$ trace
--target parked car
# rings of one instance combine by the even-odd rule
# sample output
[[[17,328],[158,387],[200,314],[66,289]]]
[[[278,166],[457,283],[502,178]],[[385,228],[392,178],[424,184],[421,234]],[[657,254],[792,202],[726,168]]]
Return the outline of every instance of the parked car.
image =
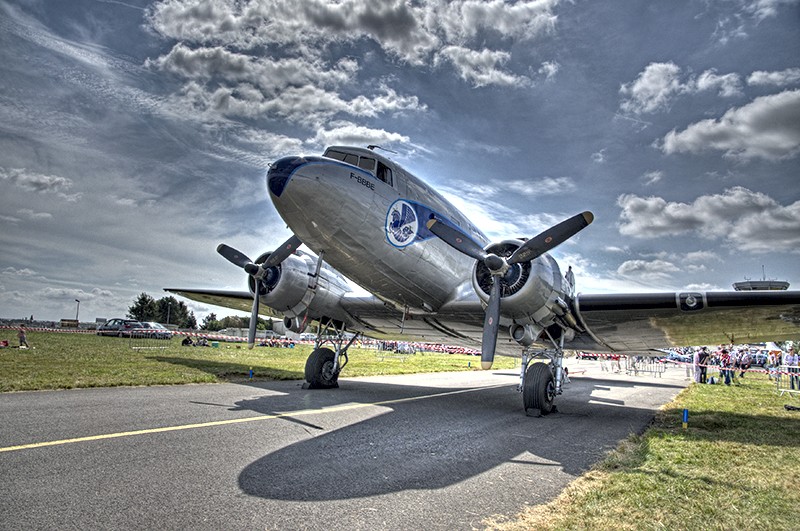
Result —
[[[761,350],[751,349],[750,353],[751,363],[752,366],[758,366],[763,367],[766,365],[768,358],[768,350]]]
[[[146,330],[145,334],[149,337],[157,339],[163,339],[167,340],[172,338],[172,332],[163,325],[159,323],[155,322],[142,322],[142,324]]]
[[[140,322],[136,320],[130,319],[115,318],[107,321],[97,328],[97,335],[115,336],[122,337],[130,337],[132,331],[145,328],[145,326]]]
[[[661,358],[662,361],[666,361],[686,363],[693,363],[693,356],[688,354],[684,354],[676,352],[671,352],[665,357]]]

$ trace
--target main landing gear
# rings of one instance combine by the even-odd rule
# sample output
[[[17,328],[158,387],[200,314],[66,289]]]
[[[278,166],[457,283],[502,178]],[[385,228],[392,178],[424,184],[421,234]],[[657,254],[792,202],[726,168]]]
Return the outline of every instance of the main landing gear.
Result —
[[[520,383],[517,389],[523,394],[523,406],[527,415],[532,416],[543,416],[557,411],[554,401],[556,396],[562,394],[562,384],[564,379],[563,364],[563,337],[558,343],[548,334],[554,349],[527,349],[523,352],[520,376]],[[542,358],[548,359],[543,363]]]
[[[315,347],[307,360],[305,368],[305,378],[307,383],[304,387],[311,389],[325,389],[338,388],[338,376],[348,361],[347,350],[361,333],[357,333],[346,343],[345,328],[344,324],[339,325],[329,320],[324,327],[320,326],[315,342]],[[323,347],[329,343],[332,348]],[[332,330],[333,334],[329,335]]]

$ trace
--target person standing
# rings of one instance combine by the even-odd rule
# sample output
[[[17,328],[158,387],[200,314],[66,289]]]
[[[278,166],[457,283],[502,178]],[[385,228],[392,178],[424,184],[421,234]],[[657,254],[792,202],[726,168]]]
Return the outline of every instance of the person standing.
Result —
[[[27,341],[26,329],[25,325],[21,325],[17,335],[18,335],[19,345],[20,348],[30,348],[30,347]]]
[[[787,371],[789,372],[790,386],[792,390],[800,389],[800,377],[797,372],[800,371],[798,360],[798,355],[794,352],[794,348],[790,346],[787,353],[784,357],[784,365],[787,366]]]
[[[700,383],[707,383],[707,371],[709,359],[710,356],[707,347],[703,346],[699,352],[698,357],[698,364],[700,375]]]
[[[693,361],[694,379],[695,383],[702,383],[702,376],[700,364],[701,364],[700,359],[700,354],[701,350],[695,350],[693,356]]]
[[[731,382],[732,362],[731,357],[727,349],[722,349],[720,356],[720,374],[724,379],[725,385],[730,386]]]

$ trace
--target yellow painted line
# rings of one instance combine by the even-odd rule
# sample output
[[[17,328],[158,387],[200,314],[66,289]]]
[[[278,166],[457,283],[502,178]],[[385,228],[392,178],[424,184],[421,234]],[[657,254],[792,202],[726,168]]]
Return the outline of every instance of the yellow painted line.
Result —
[[[459,390],[383,401],[371,403],[360,403],[314,409],[310,409],[269,415],[224,420],[130,431],[89,436],[4,447],[0,447],[0,453],[39,448],[135,436],[202,428],[230,425],[283,418],[332,413],[363,408],[389,405],[460,394],[508,386],[508,384],[497,384],[492,386]]]

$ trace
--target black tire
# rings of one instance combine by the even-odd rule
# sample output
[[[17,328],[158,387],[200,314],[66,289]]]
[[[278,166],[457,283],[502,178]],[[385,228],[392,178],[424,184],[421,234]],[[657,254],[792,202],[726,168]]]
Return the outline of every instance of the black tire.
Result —
[[[530,409],[538,409],[540,415],[547,415],[555,410],[554,402],[556,391],[554,378],[550,367],[548,364],[536,362],[530,365],[526,371],[523,393],[523,401],[526,412]]]
[[[305,368],[305,378],[311,389],[323,389],[338,388],[338,380],[339,372],[333,373],[335,353],[331,350],[327,348],[321,348],[313,351],[308,357]]]

